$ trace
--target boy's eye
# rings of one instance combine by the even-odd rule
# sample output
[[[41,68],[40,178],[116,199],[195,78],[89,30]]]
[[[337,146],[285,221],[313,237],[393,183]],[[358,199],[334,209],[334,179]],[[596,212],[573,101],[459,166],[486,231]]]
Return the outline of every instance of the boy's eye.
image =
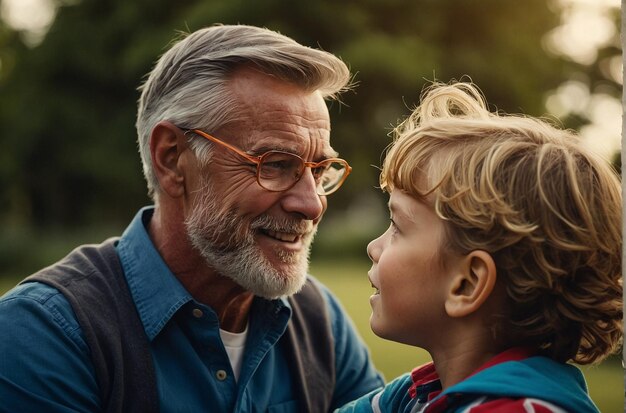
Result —
[[[393,218],[389,218],[390,224],[390,229],[392,229],[394,233],[398,231],[397,225],[393,219]]]

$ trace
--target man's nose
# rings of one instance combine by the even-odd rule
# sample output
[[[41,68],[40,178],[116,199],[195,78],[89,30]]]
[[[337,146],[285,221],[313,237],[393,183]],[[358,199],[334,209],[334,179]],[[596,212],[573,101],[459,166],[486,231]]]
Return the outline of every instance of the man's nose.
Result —
[[[297,213],[310,220],[316,220],[321,216],[326,208],[326,197],[317,194],[317,184],[313,176],[311,169],[306,167],[299,181],[293,187],[286,191],[282,201],[283,208],[288,212]]]

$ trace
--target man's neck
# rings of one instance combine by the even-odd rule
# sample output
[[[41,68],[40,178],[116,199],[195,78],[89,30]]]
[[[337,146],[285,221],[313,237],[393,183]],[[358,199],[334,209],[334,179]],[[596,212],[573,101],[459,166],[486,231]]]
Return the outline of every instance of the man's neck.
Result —
[[[163,218],[162,211],[157,207],[148,226],[148,232],[155,247],[169,268],[189,293],[198,301],[212,308],[217,313],[221,329],[232,332],[240,332],[244,330],[247,322],[254,295],[237,284],[232,280],[219,274],[212,268],[208,266],[205,259],[192,246],[185,232],[183,223],[169,221]]]
[[[217,313],[221,329],[231,332],[236,333],[244,331],[248,319],[248,315],[254,299],[254,295],[240,286],[230,279],[220,275],[211,270],[207,270],[205,265],[202,270],[190,273],[175,272],[178,279],[196,300],[210,307]]]

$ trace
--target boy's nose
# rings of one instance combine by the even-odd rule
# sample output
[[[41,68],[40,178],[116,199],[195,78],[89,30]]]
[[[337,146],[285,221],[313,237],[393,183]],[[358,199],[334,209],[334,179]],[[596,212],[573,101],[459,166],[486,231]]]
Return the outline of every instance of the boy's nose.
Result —
[[[379,247],[377,242],[381,238],[377,238],[369,243],[367,247],[367,252],[368,256],[372,262],[377,262],[380,254],[380,247]]]

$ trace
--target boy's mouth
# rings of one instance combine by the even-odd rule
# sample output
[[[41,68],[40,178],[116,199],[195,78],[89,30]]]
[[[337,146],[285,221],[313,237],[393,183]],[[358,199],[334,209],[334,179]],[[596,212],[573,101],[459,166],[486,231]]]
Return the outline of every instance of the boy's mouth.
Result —
[[[380,294],[380,290],[379,289],[373,282],[370,275],[368,273],[368,278],[370,281],[371,287],[375,290],[374,295],[378,295]]]

